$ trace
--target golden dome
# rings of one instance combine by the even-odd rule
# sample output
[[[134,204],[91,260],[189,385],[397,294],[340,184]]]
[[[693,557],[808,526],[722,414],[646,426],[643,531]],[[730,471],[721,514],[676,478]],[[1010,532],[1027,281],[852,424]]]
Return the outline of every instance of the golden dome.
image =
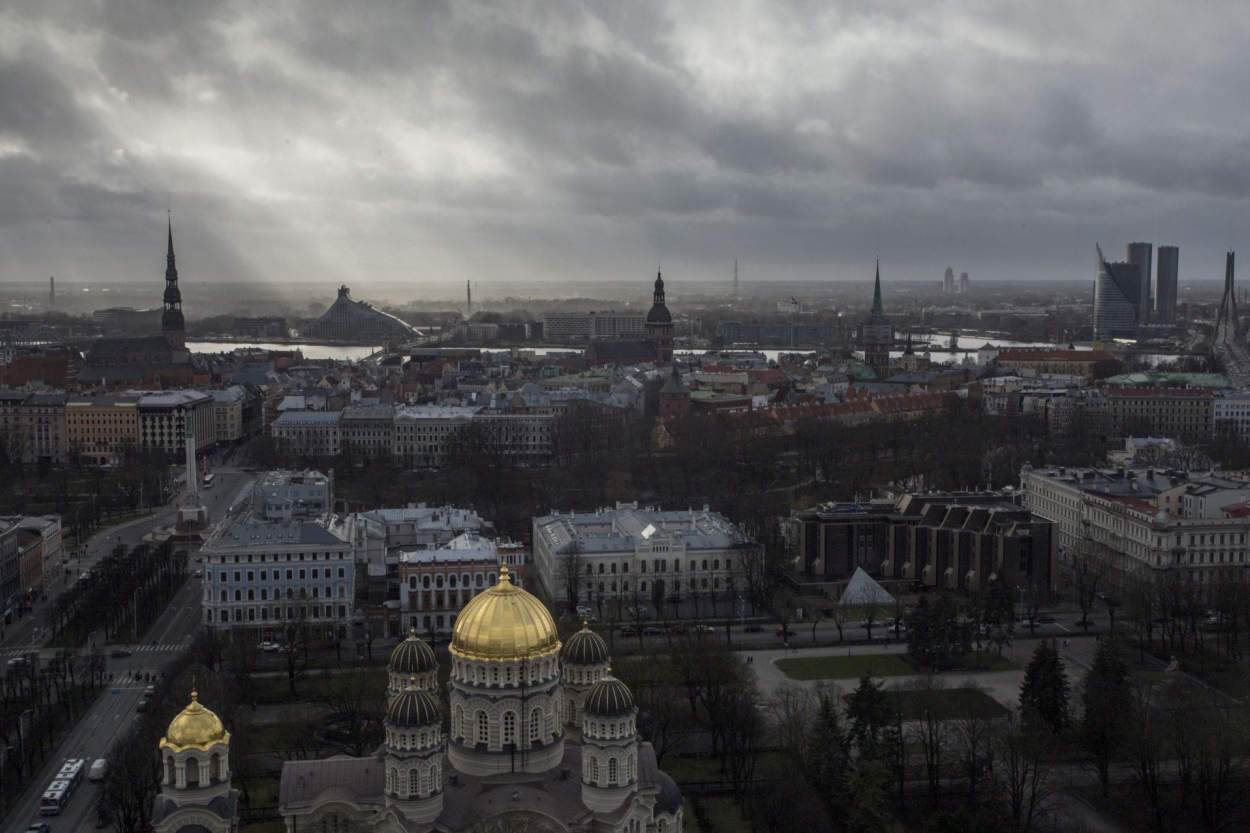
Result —
[[[534,596],[511,582],[506,565],[500,567],[499,583],[474,597],[465,605],[455,623],[450,648],[452,653],[467,659],[504,661],[536,658],[558,650],[560,645],[554,621],[545,606]]]
[[[175,752],[188,748],[196,748],[206,751],[212,746],[218,743],[229,744],[229,736],[218,716],[198,703],[197,692],[193,690],[191,694],[191,703],[170,723],[166,735],[160,742],[161,748],[170,748]]]

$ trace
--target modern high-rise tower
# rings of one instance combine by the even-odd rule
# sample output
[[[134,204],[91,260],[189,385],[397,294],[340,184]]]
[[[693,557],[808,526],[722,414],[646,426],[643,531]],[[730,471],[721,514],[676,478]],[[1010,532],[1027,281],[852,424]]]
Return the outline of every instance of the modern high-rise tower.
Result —
[[[1176,324],[1179,248],[1175,246],[1160,246],[1157,250],[1157,263],[1155,273],[1155,320],[1164,324]]]
[[[48,307],[51,309],[55,307],[55,281],[54,277],[50,277],[50,290]]]
[[[185,346],[185,324],[181,304],[181,297],[178,281],[172,237],[172,225],[170,221],[168,229],[167,267],[165,275],[165,288],[163,298],[164,310],[162,314],[162,334],[171,347],[181,348]]]
[[[1236,293],[1234,284],[1235,272],[1235,255],[1232,251],[1226,254],[1226,264],[1225,283],[1222,297],[1215,324],[1212,345],[1220,345],[1235,342],[1241,334],[1241,324],[1237,310]]]
[[[955,290],[955,278],[953,268],[948,266],[944,272],[943,281],[943,294],[953,294]]]
[[[969,272],[961,272],[959,282],[959,291],[961,294],[969,291],[970,287]]]
[[[1132,338],[1137,336],[1139,324],[1139,294],[1141,290],[1140,269],[1135,263],[1110,263],[1106,261],[1100,247],[1096,244],[1097,255],[1094,294],[1094,339],[1106,341],[1116,338]]]
[[[1150,322],[1153,309],[1152,292],[1152,243],[1136,242],[1126,245],[1126,261],[1139,267],[1138,316],[1138,325],[1144,325]]]

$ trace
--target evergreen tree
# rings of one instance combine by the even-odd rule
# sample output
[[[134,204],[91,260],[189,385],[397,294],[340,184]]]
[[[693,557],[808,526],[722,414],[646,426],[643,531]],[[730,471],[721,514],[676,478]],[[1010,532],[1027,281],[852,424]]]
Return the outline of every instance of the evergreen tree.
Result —
[[[1070,686],[1064,666],[1060,659],[1053,639],[1038,644],[1027,667],[1020,694],[1021,712],[1029,725],[1044,725],[1055,735],[1062,734],[1069,724],[1069,702]]]
[[[888,694],[866,674],[860,680],[858,687],[847,698],[847,717],[850,722],[851,736],[854,741],[862,759],[878,759],[886,751],[883,747],[883,737],[887,729],[893,725],[895,710]]]
[[[1125,743],[1132,704],[1127,668],[1111,639],[1103,639],[1100,643],[1093,663],[1085,679],[1083,700],[1082,739],[1087,751],[1093,759],[1100,781],[1104,798],[1108,797],[1111,761]]]

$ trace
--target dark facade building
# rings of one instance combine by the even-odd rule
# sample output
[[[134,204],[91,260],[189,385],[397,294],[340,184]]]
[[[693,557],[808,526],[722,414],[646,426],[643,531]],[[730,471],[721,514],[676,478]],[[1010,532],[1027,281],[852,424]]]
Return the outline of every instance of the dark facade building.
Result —
[[[237,338],[254,338],[258,339],[275,338],[283,338],[287,336],[285,318],[279,316],[275,317],[238,317],[233,320],[232,329],[233,336]]]
[[[339,287],[337,299],[324,314],[304,328],[302,335],[306,338],[342,342],[376,344],[386,339],[411,337],[417,334],[413,328],[397,317],[377,309],[366,302],[352,300],[348,286]]]
[[[1177,319],[1177,294],[1179,249],[1175,246],[1160,246],[1157,251],[1157,263],[1155,273],[1155,322],[1165,324],[1175,324]]]
[[[666,363],[672,360],[674,340],[674,329],[671,314],[667,308],[664,284],[661,274],[657,272],[653,296],[653,306],[647,316],[645,327],[646,340],[654,345],[654,351],[657,363]]]
[[[878,380],[883,381],[890,375],[889,368],[890,360],[889,353],[894,341],[894,330],[890,319],[884,314],[878,262],[876,272],[873,302],[869,318],[861,324],[860,340],[864,350],[866,364],[872,367]]]
[[[163,298],[163,310],[161,322],[162,334],[171,347],[181,349],[185,344],[185,325],[183,313],[181,309],[181,296],[178,284],[178,275],[175,263],[175,256],[172,238],[172,225],[170,221],[168,228],[167,266],[165,277],[166,282]]]
[[[1050,590],[1054,551],[1052,523],[1022,508],[1019,493],[1010,492],[907,494],[893,501],[874,501],[866,504],[832,503],[793,513],[789,520],[791,541],[800,554],[802,571],[816,581],[847,582],[859,567],[874,578],[899,580],[923,587],[968,592],[983,590],[998,581],[1011,587]]]
[[[1140,319],[1141,272],[1138,265],[1130,263],[1111,263],[1106,261],[1100,248],[1096,246],[1097,251],[1096,274],[1094,290],[1094,339],[1106,342],[1115,338],[1133,338],[1137,336]]]
[[[1154,308],[1152,274],[1152,244],[1144,242],[1134,242],[1126,245],[1126,262],[1138,267],[1139,286],[1138,297],[1138,320],[1140,326],[1151,322]]]

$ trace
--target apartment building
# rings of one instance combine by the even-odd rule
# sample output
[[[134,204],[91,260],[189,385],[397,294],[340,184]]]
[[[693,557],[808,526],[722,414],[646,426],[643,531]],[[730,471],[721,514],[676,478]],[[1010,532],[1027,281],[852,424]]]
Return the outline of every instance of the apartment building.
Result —
[[[1215,397],[1212,404],[1213,433],[1218,434],[1222,431],[1227,431],[1243,441],[1250,441],[1250,392],[1238,392]]]
[[[317,457],[339,455],[341,448],[341,411],[285,411],[270,424],[270,432],[279,448],[288,453]]]
[[[391,405],[352,405],[343,410],[340,425],[341,445],[342,453],[351,453],[365,457],[375,457],[391,455],[394,445],[394,431],[395,407]]]
[[[619,313],[613,310],[582,312],[551,312],[543,314],[543,335],[546,340],[556,342],[572,342],[596,339],[642,339],[645,335],[646,313]]]
[[[527,587],[525,572],[526,553],[523,545],[511,541],[492,539],[469,531],[438,545],[402,552],[399,561],[400,608],[405,626],[435,638],[449,636],[460,611],[473,597],[497,583],[499,566],[506,565],[513,583],[522,587]]]
[[[401,408],[396,412],[393,431],[394,442],[393,455],[409,467],[442,467],[448,462],[453,434],[469,425],[474,415],[481,409],[477,406],[420,405]]]
[[[222,390],[216,390],[209,392],[213,400],[213,411],[216,439],[219,444],[232,444],[241,441],[246,435],[244,424],[244,405],[248,397],[246,389],[239,385],[235,385]]]
[[[1111,388],[1105,392],[1108,414],[1107,423],[1111,440],[1115,441],[1131,436],[1151,436],[1166,437],[1187,442],[1204,442],[1212,436],[1214,395],[1210,388]]]
[[[139,425],[139,444],[142,449],[159,450],[180,460],[185,453],[187,423],[192,425],[198,453],[204,453],[216,445],[216,435],[213,397],[208,394],[189,390],[172,390],[140,394],[138,405]]]
[[[1246,484],[1222,478],[1190,477],[1181,471],[1148,469],[1072,469],[1057,467],[1036,469],[1026,465],[1020,474],[1024,504],[1035,514],[1053,521],[1058,532],[1058,560],[1061,589],[1073,590],[1071,569],[1082,552],[1104,553],[1120,573],[1150,575],[1169,570],[1182,570],[1192,582],[1208,584],[1224,579],[1245,580],[1247,534],[1250,530],[1250,518],[1230,516],[1222,511],[1214,518],[1209,507],[1235,505],[1245,492]]]
[[[66,404],[66,430],[69,453],[92,465],[110,465],[120,460],[125,450],[139,447],[139,395],[115,395],[97,394],[69,397]]]
[[[6,444],[6,452],[13,460],[28,464],[41,463],[61,464],[66,461],[68,446],[65,421],[65,406],[68,396],[64,394],[31,394],[24,391],[0,391],[0,432]]]
[[[725,517],[708,509],[671,511],[621,502],[590,512],[557,513],[533,519],[533,544],[535,579],[549,598],[560,602],[567,596],[563,582],[571,565],[582,575],[579,597],[587,602],[640,599],[647,603],[662,603],[673,595],[721,596],[743,590],[741,557],[736,548],[747,537]]]

